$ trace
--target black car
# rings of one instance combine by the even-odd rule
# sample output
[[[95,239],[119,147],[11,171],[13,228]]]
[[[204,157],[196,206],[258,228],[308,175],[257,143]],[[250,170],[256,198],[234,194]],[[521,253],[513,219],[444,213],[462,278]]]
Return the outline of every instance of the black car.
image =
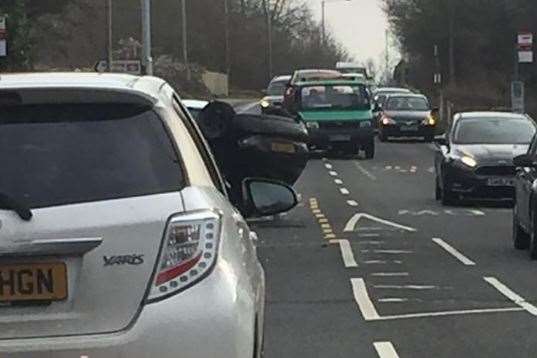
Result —
[[[436,110],[432,110],[428,100],[425,96],[417,94],[395,94],[387,97],[381,110],[378,126],[379,139],[384,142],[390,137],[424,137],[426,141],[431,142],[434,138],[437,123]]]
[[[516,170],[513,161],[514,157],[527,152],[529,144],[536,131],[536,127],[532,119],[525,115],[509,113],[490,112],[456,113],[444,138],[435,140],[439,145],[435,155],[436,187],[436,199],[441,200],[444,205],[454,204],[458,200],[464,198],[483,200],[513,200],[514,194],[515,174]]]
[[[537,137],[534,137],[527,153],[515,157],[513,161],[516,167],[515,188],[515,204],[513,210],[513,241],[515,249],[529,249],[531,259],[537,259],[537,243],[536,232],[537,228],[536,224],[537,216],[537,203],[536,199],[537,189],[534,184],[537,179]]]

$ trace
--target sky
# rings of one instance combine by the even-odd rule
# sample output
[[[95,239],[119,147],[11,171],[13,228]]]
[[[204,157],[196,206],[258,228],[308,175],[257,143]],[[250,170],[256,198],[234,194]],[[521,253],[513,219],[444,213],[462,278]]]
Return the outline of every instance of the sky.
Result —
[[[383,1],[379,0],[326,0],[326,16],[327,30],[331,31],[335,38],[343,44],[351,56],[360,62],[364,62],[369,58],[374,59],[376,63],[380,63],[384,57],[385,45],[385,32],[388,26],[386,17],[381,7]],[[321,19],[321,0],[307,0],[307,2],[319,20]]]

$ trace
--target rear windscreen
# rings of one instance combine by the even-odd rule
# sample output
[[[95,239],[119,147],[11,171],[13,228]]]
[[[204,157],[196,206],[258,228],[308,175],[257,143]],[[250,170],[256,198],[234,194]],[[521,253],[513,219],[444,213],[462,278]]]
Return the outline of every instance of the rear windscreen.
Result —
[[[0,106],[0,192],[22,201],[32,208],[103,200],[177,191],[184,186],[181,166],[169,136],[157,114],[151,110],[130,105],[91,104],[85,105],[64,105]]]

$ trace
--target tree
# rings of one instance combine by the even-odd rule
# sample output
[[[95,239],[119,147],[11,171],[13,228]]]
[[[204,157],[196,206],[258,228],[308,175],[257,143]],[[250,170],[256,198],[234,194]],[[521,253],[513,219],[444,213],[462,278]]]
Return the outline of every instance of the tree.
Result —
[[[7,18],[8,38],[8,55],[5,59],[0,58],[0,70],[5,71],[22,71],[30,69],[32,64],[31,50],[32,44],[30,37],[30,24],[27,15],[26,0],[13,0],[6,3],[0,4],[0,14],[4,14]]]

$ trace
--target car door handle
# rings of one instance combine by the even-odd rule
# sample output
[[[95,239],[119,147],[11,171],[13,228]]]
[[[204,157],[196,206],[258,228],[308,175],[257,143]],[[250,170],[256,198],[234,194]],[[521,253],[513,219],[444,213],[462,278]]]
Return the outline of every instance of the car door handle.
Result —
[[[67,239],[45,239],[21,241],[0,247],[0,258],[13,257],[38,256],[54,256],[58,255],[65,256],[81,256],[102,244],[103,240],[102,238],[71,238]]]

